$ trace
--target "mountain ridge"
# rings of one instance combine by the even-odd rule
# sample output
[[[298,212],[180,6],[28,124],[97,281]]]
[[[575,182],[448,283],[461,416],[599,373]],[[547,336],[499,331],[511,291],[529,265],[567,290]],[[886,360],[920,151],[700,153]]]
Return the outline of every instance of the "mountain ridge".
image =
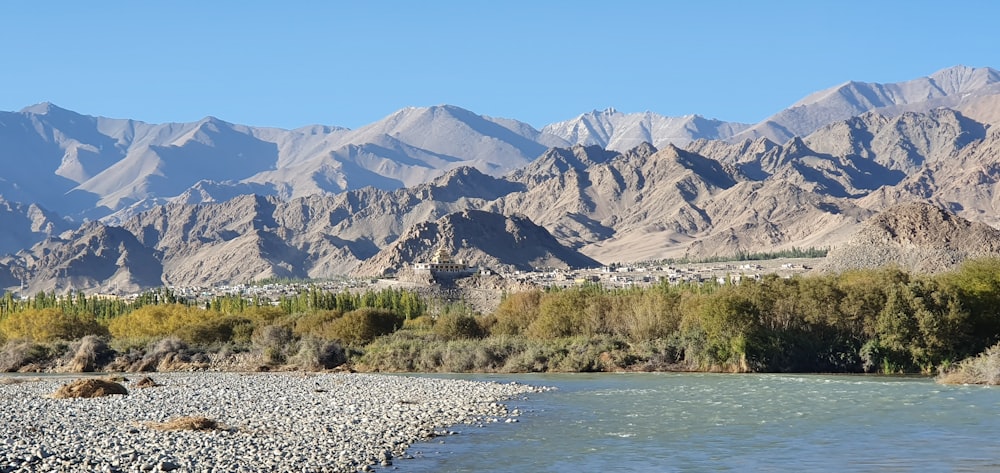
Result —
[[[586,120],[561,122],[539,130],[516,120],[483,116],[454,106],[410,107],[357,130],[318,125],[289,130],[240,126],[211,117],[187,124],[155,124],[82,115],[48,103],[0,114],[0,159],[11,170],[0,179],[1,221],[8,228],[0,237],[0,281],[11,283],[29,275],[31,288],[134,288],[158,278],[162,284],[207,285],[272,277],[318,278],[400,266],[401,254],[424,255],[415,250],[386,257],[389,248],[428,248],[434,241],[410,242],[413,229],[449,228],[461,234],[475,228],[528,228],[553,251],[580,255],[594,262],[634,261],[678,257],[698,258],[739,253],[844,244],[861,224],[879,212],[915,201],[928,201],[971,221],[999,225],[1000,128],[938,103],[949,101],[971,110],[1000,96],[992,93],[1000,75],[990,68],[957,68],[898,85],[850,82],[813,94],[783,117],[811,116],[783,129],[811,130],[787,139],[752,134],[753,126],[713,121],[695,115],[670,119],[650,113],[625,114],[613,109],[589,112]],[[533,264],[488,252],[485,241],[450,241],[496,267],[523,268]],[[860,104],[863,111],[835,121],[821,118]],[[75,274],[85,261],[95,261],[93,275]],[[881,91],[866,102],[851,98],[869,89]],[[59,214],[87,221],[82,224],[64,220]]]

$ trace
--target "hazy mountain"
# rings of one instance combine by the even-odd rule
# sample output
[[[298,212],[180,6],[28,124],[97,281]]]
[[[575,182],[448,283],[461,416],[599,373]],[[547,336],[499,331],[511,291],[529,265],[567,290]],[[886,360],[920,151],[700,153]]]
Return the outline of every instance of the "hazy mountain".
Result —
[[[839,122],[834,122],[807,136],[804,141],[810,148],[820,153],[842,156],[855,156],[875,163],[890,171],[900,171],[907,175],[917,172],[924,164],[951,159],[962,147],[986,137],[986,128],[983,124],[970,119],[950,109],[934,109],[924,113],[905,112],[894,117],[871,112]]]
[[[209,117],[194,123],[149,124],[132,120],[85,116],[44,102],[17,112],[0,112],[0,161],[7,170],[0,181],[0,195],[13,202],[34,203],[73,219],[100,218],[122,211],[108,222],[120,222],[137,212],[179,197],[190,204],[203,197],[212,201],[250,191],[288,199],[317,194],[332,194],[368,186],[389,190],[424,183],[455,167],[470,166],[497,177],[522,167],[552,147],[593,146],[624,152],[646,141],[659,149],[671,144],[684,147],[696,140],[724,140],[738,143],[763,136],[778,144],[873,110],[888,118],[910,111],[925,112],[946,105],[986,124],[1000,119],[995,106],[1000,89],[1000,73],[992,69],[957,66],[920,79],[892,84],[850,82],[810,95],[759,124],[749,125],[706,119],[700,116],[666,117],[651,112],[623,113],[608,108],[537,129],[513,119],[482,116],[455,106],[409,107],[355,130],[319,125],[290,130],[242,126]],[[819,153],[839,154],[816,146],[813,141],[804,142]]]
[[[481,207],[493,199],[525,187],[484,174],[473,168],[457,168],[431,183],[392,191],[370,188],[348,191],[334,195],[314,195],[286,201],[273,197],[243,196],[224,202],[196,204],[173,203],[136,214],[121,225],[136,236],[141,243],[162,255],[164,282],[181,285],[206,285],[274,277],[329,277],[350,272],[362,262],[397,240],[404,231],[423,222],[435,220],[448,213]]]
[[[0,180],[0,194],[12,201],[40,204],[70,217],[100,218],[124,210],[111,221],[121,221],[142,210],[179,197],[185,202],[214,201],[249,191],[288,199],[316,194],[331,194],[369,186],[389,190],[424,183],[456,167],[472,166],[491,174],[502,174],[528,163],[552,144],[561,145],[562,141],[514,120],[483,117],[457,107],[443,106],[404,109],[382,120],[356,130],[318,126],[289,130],[241,126],[209,117],[194,123],[156,124],[81,115],[49,104],[40,104],[15,112],[0,112],[0,161],[8,170]]]
[[[865,196],[885,186],[893,186],[928,166],[951,160],[962,148],[985,138],[985,126],[951,110],[937,109],[927,113],[907,112],[893,118],[871,113],[832,123],[803,138],[796,137],[781,145],[764,138],[735,143],[701,140],[691,143],[688,150],[714,157],[722,162],[736,166],[745,175],[755,180],[778,179],[793,183],[807,190],[825,195],[856,198]]]
[[[827,247],[846,240],[858,224],[874,213],[869,210],[858,206],[850,200],[808,191],[791,182],[779,179],[770,179],[762,182],[744,181],[715,195],[704,207],[704,212],[711,217],[712,227],[686,246],[681,256],[695,259],[721,255],[733,255],[743,252],[765,252],[792,248]]]
[[[696,258],[814,246],[827,247],[845,243],[861,223],[883,207],[923,197],[910,181],[933,182],[936,175],[948,176],[947,182],[922,189],[945,196],[952,206],[983,210],[993,208],[992,169],[1000,135],[952,111],[939,110],[924,114],[906,113],[893,118],[870,114],[829,125],[806,137],[778,144],[762,139],[740,143],[699,140],[682,149],[669,145],[660,151],[648,143],[620,153],[594,146],[550,149],[528,165],[500,179],[470,167],[455,168],[431,182],[389,191],[370,187],[333,194],[315,194],[287,200],[274,196],[243,196],[212,202],[220,192],[207,181],[196,186],[203,197],[156,206],[127,218],[121,226],[158,257],[165,284],[208,285],[272,277],[328,277],[346,273],[381,274],[428,256],[442,240],[458,253],[495,268],[578,265],[558,248],[603,262],[630,261],[686,256]],[[530,235],[548,249],[540,253],[509,251],[511,232]]]
[[[465,161],[470,165],[490,174],[504,173],[524,165],[543,152],[548,146],[538,141],[540,133],[523,123],[507,119],[496,119],[478,115],[458,107],[446,105],[425,108],[411,107],[400,110],[381,120],[358,129],[345,136],[344,142],[351,144],[375,143],[383,137],[388,136],[417,148],[458,161]]]
[[[611,150],[624,151],[635,147],[644,142],[650,143],[659,148],[672,144],[682,146],[693,140],[702,139],[726,139],[750,127],[750,125],[712,120],[696,115],[691,115],[680,117],[667,117],[650,112],[636,113],[623,113],[611,108],[600,111],[595,110],[581,115],[571,120],[551,124],[543,127],[542,133],[559,137],[570,144],[588,146],[594,145]]]
[[[659,151],[648,145],[608,158],[602,155],[587,167],[573,167],[560,174],[532,185],[526,191],[509,195],[491,207],[505,214],[520,212],[551,231],[556,237],[596,259],[607,261],[614,256],[641,259],[677,243],[678,239],[707,226],[708,220],[699,207],[702,199],[736,183],[733,173],[718,162],[671,146]],[[527,174],[515,174],[518,178],[527,181],[538,181]],[[657,233],[657,238],[643,239],[639,234]],[[551,167],[539,167],[543,175],[550,175]]]
[[[896,115],[904,111],[924,112],[941,107],[978,111],[983,108],[976,103],[986,97],[994,97],[1000,93],[1000,72],[990,68],[974,68],[963,66],[957,66],[936,72],[930,76],[898,83],[882,84],[851,81],[811,94],[763,121],[733,136],[729,140],[738,141],[760,137],[767,137],[773,141],[784,142],[795,136],[805,136],[829,123],[844,120],[873,110],[885,115]]]
[[[34,204],[28,205],[8,201],[0,197],[0,238],[0,255],[16,252],[29,247],[47,238],[58,234],[70,228],[70,224],[57,216]]]

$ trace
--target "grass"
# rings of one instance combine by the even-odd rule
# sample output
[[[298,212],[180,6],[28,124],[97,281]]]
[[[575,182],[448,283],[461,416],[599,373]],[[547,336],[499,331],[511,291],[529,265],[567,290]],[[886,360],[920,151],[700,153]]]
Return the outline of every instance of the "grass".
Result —
[[[116,394],[128,395],[128,390],[123,386],[115,382],[98,379],[78,379],[68,384],[62,385],[51,397],[58,399],[81,398],[88,398],[101,397]]]
[[[1000,385],[1000,343],[989,348],[981,354],[964,360],[959,363],[953,368],[948,370],[937,377],[937,382],[943,384],[967,384]]]

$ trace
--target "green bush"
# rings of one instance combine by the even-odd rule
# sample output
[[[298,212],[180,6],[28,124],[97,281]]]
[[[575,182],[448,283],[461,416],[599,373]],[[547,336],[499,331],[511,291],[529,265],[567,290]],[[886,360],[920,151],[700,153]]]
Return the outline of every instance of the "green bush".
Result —
[[[181,327],[175,331],[174,335],[190,344],[204,346],[213,344],[239,341],[245,343],[250,341],[247,334],[252,332],[253,322],[249,319],[236,316],[228,315],[226,316],[206,318],[187,326]]]
[[[433,327],[433,332],[440,337],[445,340],[480,339],[485,335],[484,331],[478,322],[475,316],[457,313],[459,314],[448,314],[440,316],[435,323]]]
[[[536,289],[532,291],[510,294],[503,299],[494,314],[496,321],[491,333],[501,335],[518,335],[523,333],[527,328],[538,316],[538,311],[542,293]]]
[[[293,333],[298,336],[311,336],[326,340],[335,339],[328,331],[335,320],[339,319],[343,316],[343,312],[336,310],[319,310],[303,314],[294,321]]]
[[[404,318],[399,314],[383,309],[362,308],[347,313],[342,317],[333,321],[329,326],[327,333],[334,339],[339,340],[348,345],[360,346],[371,342],[377,337],[392,333],[402,326]]]

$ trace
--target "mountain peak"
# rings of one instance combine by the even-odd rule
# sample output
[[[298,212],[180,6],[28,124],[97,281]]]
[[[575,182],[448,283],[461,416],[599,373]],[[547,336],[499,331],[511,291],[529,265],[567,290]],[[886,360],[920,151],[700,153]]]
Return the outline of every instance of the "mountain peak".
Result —
[[[20,110],[20,113],[43,115],[58,113],[74,113],[46,101],[26,107]]]
[[[998,71],[989,67],[976,67],[963,65],[959,64],[959,65],[954,66],[937,71],[929,76],[930,77],[936,79],[943,77],[952,77],[956,76],[961,77],[965,77],[977,75],[997,75]]]
[[[641,157],[646,158],[654,154],[659,150],[650,143],[645,141],[637,146],[625,152],[626,155],[635,155]],[[677,148],[671,143],[667,143],[669,148]]]
[[[981,88],[1000,81],[1000,72],[987,67],[979,68],[960,65],[938,71],[928,77],[932,81],[940,87],[951,93],[962,93]]]

